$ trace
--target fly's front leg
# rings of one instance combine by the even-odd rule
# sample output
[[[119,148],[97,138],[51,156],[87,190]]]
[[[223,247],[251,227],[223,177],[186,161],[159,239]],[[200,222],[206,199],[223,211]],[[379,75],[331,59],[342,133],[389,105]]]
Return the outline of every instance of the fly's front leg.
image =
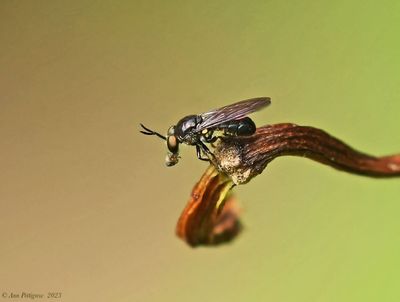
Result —
[[[210,161],[215,164],[216,162],[215,156],[214,155],[204,143],[203,140],[200,140],[198,144],[201,148],[202,151],[207,155],[208,159],[208,161]]]
[[[199,146],[201,145],[196,145],[196,152],[198,159],[205,161],[210,161],[208,157],[204,158],[203,156],[202,158],[202,151],[205,151]]]

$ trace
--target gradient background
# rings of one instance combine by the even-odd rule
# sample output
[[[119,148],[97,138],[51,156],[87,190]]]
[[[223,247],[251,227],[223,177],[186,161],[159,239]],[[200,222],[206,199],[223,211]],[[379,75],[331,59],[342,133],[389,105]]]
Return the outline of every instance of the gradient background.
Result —
[[[258,124],[290,122],[322,128],[362,151],[377,155],[400,152],[399,125],[400,99],[400,1],[276,1],[221,1],[205,3],[193,1],[119,1],[100,4],[94,1],[2,1],[0,5],[0,168],[0,292],[63,292],[60,301],[393,301],[400,301],[400,179],[378,180],[349,175],[301,158],[281,158],[271,163],[264,173],[247,185],[235,189],[243,207],[245,231],[233,244],[217,248],[191,249],[174,236],[174,227],[194,185],[208,165],[196,159],[194,148],[183,148],[181,164],[171,169],[164,166],[166,147],[159,139],[139,135],[139,122],[162,132],[184,115],[201,112],[247,98],[258,96],[272,96],[272,106],[253,116]]]

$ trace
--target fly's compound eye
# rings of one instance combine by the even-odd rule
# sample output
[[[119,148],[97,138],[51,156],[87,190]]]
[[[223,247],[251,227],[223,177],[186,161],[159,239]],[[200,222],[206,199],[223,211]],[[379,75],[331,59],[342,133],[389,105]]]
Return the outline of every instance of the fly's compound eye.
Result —
[[[176,154],[178,153],[179,149],[179,143],[176,136],[175,135],[175,127],[173,126],[171,127],[170,127],[167,134],[167,138],[166,140],[168,149],[171,153]]]
[[[172,153],[178,153],[179,148],[179,144],[177,140],[176,136],[172,135],[167,137],[167,144],[168,150]]]

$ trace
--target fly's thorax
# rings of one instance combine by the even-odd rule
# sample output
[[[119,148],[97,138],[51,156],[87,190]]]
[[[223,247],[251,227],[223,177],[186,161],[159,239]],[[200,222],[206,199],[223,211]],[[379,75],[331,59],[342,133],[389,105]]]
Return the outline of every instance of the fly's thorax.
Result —
[[[175,135],[181,143],[182,142],[191,145],[195,145],[198,141],[201,135],[201,134],[197,129],[198,125],[201,123],[202,119],[199,115],[190,115],[183,118],[179,121],[175,127]]]

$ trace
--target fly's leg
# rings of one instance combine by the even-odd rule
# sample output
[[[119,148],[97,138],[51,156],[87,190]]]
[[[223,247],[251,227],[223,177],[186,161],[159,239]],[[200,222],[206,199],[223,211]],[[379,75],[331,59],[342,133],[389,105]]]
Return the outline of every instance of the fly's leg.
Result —
[[[213,146],[212,144],[220,137],[218,136],[214,136],[213,133],[214,135],[214,130],[210,130],[209,129],[205,130],[208,131],[202,135],[202,140],[206,143],[211,144]]]
[[[208,157],[202,157],[202,151],[205,151],[199,146],[201,145],[196,145],[196,152],[198,159],[205,161],[210,161]]]
[[[202,132],[201,139],[205,141],[206,143],[210,143],[214,139],[213,135],[214,131],[209,129],[204,129]]]
[[[215,165],[217,166],[217,162],[215,157],[214,155],[206,145],[205,143],[211,143],[215,142],[218,138],[219,137],[212,137],[212,135],[207,135],[209,136],[201,136],[196,145],[196,151],[198,159],[211,162]],[[203,156],[205,155],[206,157]]]
[[[218,136],[211,136],[209,137],[205,137],[205,142],[212,144],[213,143],[218,139]]]
[[[202,140],[199,140],[198,144],[199,146],[202,150],[207,156],[208,157],[208,161],[210,161],[214,163],[216,162],[215,156],[214,155],[204,143]]]

